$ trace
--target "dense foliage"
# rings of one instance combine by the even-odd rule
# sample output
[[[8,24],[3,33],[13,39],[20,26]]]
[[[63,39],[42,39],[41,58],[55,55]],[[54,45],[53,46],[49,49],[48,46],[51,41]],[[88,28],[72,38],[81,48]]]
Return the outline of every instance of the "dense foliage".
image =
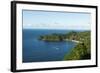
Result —
[[[70,54],[65,55],[64,60],[77,60],[86,59],[90,59],[90,52],[88,52],[88,49],[87,49],[85,44],[84,43],[80,43],[76,45],[69,53]]]
[[[40,40],[49,41],[62,41],[64,36],[63,34],[57,34],[53,33],[55,34],[45,35],[39,37]]]
[[[91,44],[90,38],[91,40],[90,35],[90,31],[87,31],[83,32],[79,32],[74,35],[76,38],[73,39],[81,41],[79,42],[81,43],[77,43],[77,45],[73,48],[72,48],[70,52],[64,56],[64,60],[79,60],[90,59],[91,57],[91,46],[90,48]]]

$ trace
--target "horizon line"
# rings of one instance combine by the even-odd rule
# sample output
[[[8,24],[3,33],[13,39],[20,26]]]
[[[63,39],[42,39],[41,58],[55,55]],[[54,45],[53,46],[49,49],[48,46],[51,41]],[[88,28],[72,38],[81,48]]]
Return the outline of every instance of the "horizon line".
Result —
[[[38,29],[43,30],[92,30],[90,29],[50,29],[44,28],[46,29],[42,28],[41,29],[39,28],[21,28],[24,29],[30,29],[37,30],[35,29],[40,30]]]

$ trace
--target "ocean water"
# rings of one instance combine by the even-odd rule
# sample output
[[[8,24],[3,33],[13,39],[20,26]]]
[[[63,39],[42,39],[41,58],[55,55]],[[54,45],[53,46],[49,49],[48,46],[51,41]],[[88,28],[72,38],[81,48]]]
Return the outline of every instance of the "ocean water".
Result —
[[[38,40],[39,36],[47,34],[58,33],[67,33],[71,31],[72,30],[44,30],[40,29],[42,30],[32,29],[23,29],[23,34],[22,38],[23,37],[22,41],[24,42],[22,42],[23,46],[22,44],[23,48],[22,55],[23,59],[22,59],[24,63],[33,62],[39,62],[54,61],[63,61],[64,57],[64,55],[68,53],[75,45],[77,43],[69,41],[65,42],[64,41],[60,42],[47,42],[40,40]]]

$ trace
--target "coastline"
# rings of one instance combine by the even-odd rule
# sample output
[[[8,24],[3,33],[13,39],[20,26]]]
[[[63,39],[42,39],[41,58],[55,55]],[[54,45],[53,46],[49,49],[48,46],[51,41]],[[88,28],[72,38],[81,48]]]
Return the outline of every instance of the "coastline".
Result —
[[[80,41],[74,40],[65,39],[65,41],[71,41],[77,43],[82,43]]]

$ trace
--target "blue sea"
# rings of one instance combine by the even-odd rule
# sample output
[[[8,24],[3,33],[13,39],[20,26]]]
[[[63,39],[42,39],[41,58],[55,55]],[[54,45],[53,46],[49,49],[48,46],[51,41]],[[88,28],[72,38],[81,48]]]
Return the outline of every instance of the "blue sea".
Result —
[[[62,33],[62,34],[70,32],[72,30],[48,30],[44,29],[46,30],[42,29],[41,30],[39,29],[23,29],[23,37],[22,35],[23,39],[22,41],[23,51],[22,50],[23,57],[23,61],[24,63],[33,62],[38,62],[53,61],[62,61],[64,59],[64,55],[69,53],[70,50],[74,47],[76,43],[74,42],[69,41],[65,42],[64,41],[60,42],[46,42],[42,40],[37,39],[39,38],[39,36],[48,34],[57,33]]]

